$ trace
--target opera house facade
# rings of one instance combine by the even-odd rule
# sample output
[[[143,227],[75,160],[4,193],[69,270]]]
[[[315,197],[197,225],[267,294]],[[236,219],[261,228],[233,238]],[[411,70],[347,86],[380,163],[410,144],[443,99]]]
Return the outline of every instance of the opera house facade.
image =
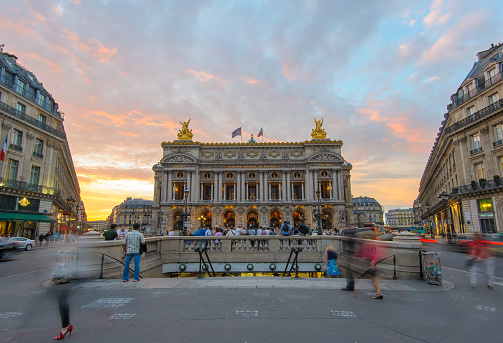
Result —
[[[152,228],[165,233],[167,229],[173,228],[176,234],[191,232],[203,226],[208,227],[238,226],[247,227],[277,227],[287,220],[293,228],[303,221],[314,229],[321,225],[323,230],[339,229],[353,224],[353,210],[350,178],[351,164],[344,160],[341,153],[343,141],[327,139],[325,130],[321,127],[323,122],[316,120],[316,128],[311,132],[312,139],[302,142],[257,142],[252,138],[247,143],[203,143],[192,140],[193,133],[188,128],[189,122],[182,122],[182,128],[178,134],[178,140],[162,143],[163,157],[153,168],[155,175],[155,185],[152,212]]]

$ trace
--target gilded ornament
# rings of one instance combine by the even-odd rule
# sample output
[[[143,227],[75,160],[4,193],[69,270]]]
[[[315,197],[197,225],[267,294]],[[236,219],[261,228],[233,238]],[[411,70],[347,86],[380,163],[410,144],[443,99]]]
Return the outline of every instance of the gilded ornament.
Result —
[[[180,124],[182,124],[182,128],[177,135],[178,136],[178,140],[192,140],[193,134],[191,128],[189,131],[188,126],[191,120],[191,118],[187,121],[188,122],[180,121]]]
[[[312,131],[311,135],[313,139],[326,139],[326,135],[327,135],[324,129],[322,129],[323,121],[323,117],[319,122],[314,116],[315,125],[316,123],[316,128],[312,130]]]

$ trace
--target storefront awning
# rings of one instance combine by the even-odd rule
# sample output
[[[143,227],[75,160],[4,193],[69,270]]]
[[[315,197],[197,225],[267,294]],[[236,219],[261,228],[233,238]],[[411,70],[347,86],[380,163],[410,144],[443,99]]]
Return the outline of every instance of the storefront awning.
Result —
[[[4,221],[27,222],[50,222],[54,223],[57,221],[45,215],[39,214],[32,214],[18,213],[0,212],[0,221]]]

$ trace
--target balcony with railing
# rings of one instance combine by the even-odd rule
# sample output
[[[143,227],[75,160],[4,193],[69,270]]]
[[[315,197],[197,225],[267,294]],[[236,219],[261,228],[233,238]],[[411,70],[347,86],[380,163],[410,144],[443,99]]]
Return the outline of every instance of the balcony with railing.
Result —
[[[22,146],[13,144],[11,143],[9,147],[11,147],[9,148],[17,151],[22,152],[23,150]]]
[[[470,151],[470,154],[473,155],[479,153],[483,151],[482,147],[477,147],[479,148],[476,148]]]
[[[60,194],[60,190],[54,188],[36,184],[31,184],[26,182],[8,179],[7,181],[5,178],[0,177],[0,187],[11,188],[19,190],[29,191],[37,193],[46,194],[57,196],[61,195]]]
[[[27,100],[34,103],[49,112],[59,117],[61,117],[60,113],[58,112],[57,105],[51,101],[47,101],[47,96],[39,97],[36,96],[36,91],[33,87],[29,87],[26,84],[26,87],[22,88],[14,82],[14,78],[12,74],[9,74],[10,77],[5,73],[0,76],[0,83],[23,97]]]
[[[448,134],[472,123],[501,109],[503,106],[503,99],[500,100],[484,108],[465,118],[461,120],[446,128],[445,129],[445,133]]]
[[[38,158],[43,159],[44,157],[44,155],[40,153],[36,152],[33,152],[33,156]]]
[[[475,192],[486,190],[495,190],[499,188],[503,187],[503,185],[500,178],[496,178],[492,180],[482,180],[478,182],[472,182],[471,184],[459,186],[452,189],[451,195],[465,194]]]
[[[451,109],[458,107],[489,87],[502,80],[503,79],[503,75],[500,71],[500,73],[496,74],[492,77],[479,84],[468,92],[464,94],[460,95],[455,94],[452,103]]]
[[[34,118],[27,115],[27,114],[17,110],[16,108],[12,107],[1,101],[0,102],[0,110],[4,111],[18,118],[47,132],[66,140],[66,134]]]

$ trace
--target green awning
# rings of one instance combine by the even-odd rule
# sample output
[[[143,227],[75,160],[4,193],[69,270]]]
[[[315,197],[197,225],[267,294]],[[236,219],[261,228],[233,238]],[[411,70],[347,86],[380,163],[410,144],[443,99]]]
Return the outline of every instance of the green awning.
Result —
[[[54,223],[58,221],[49,217],[45,215],[39,214],[32,214],[18,213],[0,212],[0,221],[5,221],[28,222],[50,222]]]

